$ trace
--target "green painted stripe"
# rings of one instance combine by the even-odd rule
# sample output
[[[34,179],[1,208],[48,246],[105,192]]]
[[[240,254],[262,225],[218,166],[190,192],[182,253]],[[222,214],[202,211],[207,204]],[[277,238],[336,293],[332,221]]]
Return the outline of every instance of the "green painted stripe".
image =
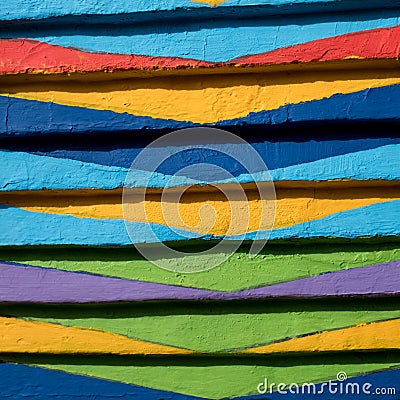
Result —
[[[31,357],[23,356],[1,356],[5,361],[21,363],[78,374],[96,377],[158,389],[170,391],[214,399],[252,394],[256,394],[258,384],[267,378],[270,383],[286,383],[323,382],[331,379],[336,380],[337,372],[345,371],[349,377],[395,367],[400,364],[400,356],[396,354],[385,353],[371,354],[359,354],[313,356],[313,357],[257,358],[192,358],[185,357],[180,359],[169,357],[165,359],[114,357],[99,357],[95,358],[40,356]]]
[[[218,267],[208,271],[188,274],[171,272],[159,268],[144,259],[132,248],[107,248],[27,249],[10,250],[0,249],[0,260],[29,264],[36,266],[49,267],[64,270],[85,272],[128,279],[225,291],[232,291],[278,283],[318,275],[324,273],[382,263],[400,259],[400,243],[323,244],[317,241],[303,245],[274,245],[268,244],[261,254],[251,259],[248,255],[248,247],[243,246],[225,262]],[[185,251],[198,251],[203,248],[194,246],[189,249],[185,246]]]
[[[69,305],[46,306],[36,305],[1,305],[0,310],[1,315],[20,317],[32,320],[51,322],[68,326],[87,327],[120,334],[132,338],[205,352],[216,352],[231,349],[247,348],[312,333],[348,327],[361,323],[396,318],[400,318],[400,298],[371,298],[367,299],[352,299],[351,302],[339,299],[254,301],[242,302],[200,302],[150,303],[128,303],[124,304],[75,306]]]

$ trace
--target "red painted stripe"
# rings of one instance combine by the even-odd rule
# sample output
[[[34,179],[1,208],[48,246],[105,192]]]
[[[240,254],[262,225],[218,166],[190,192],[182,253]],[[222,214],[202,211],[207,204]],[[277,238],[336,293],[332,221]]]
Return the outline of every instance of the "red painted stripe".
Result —
[[[107,71],[141,69],[156,69],[199,67],[210,66],[214,64],[212,63],[190,59],[166,57],[158,57],[131,55],[86,52],[76,49],[53,45],[37,41],[25,39],[0,39],[0,73],[21,73],[44,72],[59,73],[82,72]]]
[[[226,63],[216,63],[197,60],[171,57],[158,57],[85,52],[72,48],[66,48],[36,41],[24,39],[0,39],[0,73],[29,73],[36,72],[59,73],[104,71],[126,70],[175,69],[199,67],[218,67],[232,65],[241,66],[268,65],[307,62],[342,60],[353,57],[368,59],[375,59],[400,58],[400,25],[392,28],[377,29],[333,37],[275,50],[265,53],[241,57]]]
[[[308,62],[341,60],[353,57],[368,59],[378,59],[399,58],[400,52],[400,25],[392,28],[386,28],[370,30],[333,37],[275,50],[265,53],[241,57],[233,61],[242,65],[257,65]]]

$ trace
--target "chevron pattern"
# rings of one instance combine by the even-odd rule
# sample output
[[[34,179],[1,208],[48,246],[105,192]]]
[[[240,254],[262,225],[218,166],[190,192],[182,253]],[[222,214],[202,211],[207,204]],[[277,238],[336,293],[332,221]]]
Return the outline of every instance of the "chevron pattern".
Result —
[[[8,400],[74,398],[153,400],[266,399],[258,390],[262,382],[313,383],[322,400],[332,398],[323,389],[329,380],[340,384],[338,372],[346,372],[346,383],[400,390],[400,156],[400,69],[400,1],[309,0],[205,1],[178,0],[139,2],[40,1],[12,0],[0,6],[0,312],[0,395]],[[161,269],[145,258],[134,245],[151,248],[157,240],[195,256],[221,240],[242,243],[215,268],[193,273],[180,269],[188,260],[172,256],[167,260],[173,271]],[[131,164],[152,141],[181,128],[215,127],[238,135],[245,143],[213,138],[191,148],[180,142],[149,149],[147,168]],[[231,175],[191,176],[184,168],[208,162]],[[266,167],[249,172],[239,159],[251,146]],[[127,184],[134,195],[146,188],[145,199],[134,198],[129,216],[122,205]],[[274,195],[265,199],[257,189],[273,181]],[[274,208],[274,222],[263,220],[263,206]],[[268,241],[257,255],[250,255],[252,242]],[[243,194],[242,198],[225,196],[234,183]],[[172,155],[158,166],[151,163],[165,150]],[[182,190],[179,200],[165,201],[163,197]],[[267,398],[277,400],[283,395],[275,388]],[[310,395],[287,393],[286,397],[299,399]],[[362,393],[356,398],[379,398],[376,390],[372,396]],[[212,206],[214,219],[202,212]],[[384,398],[399,399],[395,390]]]

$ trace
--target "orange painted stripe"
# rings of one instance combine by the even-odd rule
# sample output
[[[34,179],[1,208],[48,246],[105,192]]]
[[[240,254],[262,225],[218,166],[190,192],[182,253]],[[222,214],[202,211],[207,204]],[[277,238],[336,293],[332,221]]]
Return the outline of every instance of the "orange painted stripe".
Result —
[[[320,333],[298,338],[291,339],[286,341],[253,348],[244,350],[240,353],[272,354],[277,353],[309,352],[344,351],[360,351],[389,349],[396,350],[400,349],[400,319],[365,324],[361,323],[353,327]]]
[[[35,322],[14,318],[0,317],[0,353],[40,353],[63,354],[140,354],[144,355],[157,354],[190,354],[194,351],[132,339],[117,334],[91,329],[64,326],[45,322]]]

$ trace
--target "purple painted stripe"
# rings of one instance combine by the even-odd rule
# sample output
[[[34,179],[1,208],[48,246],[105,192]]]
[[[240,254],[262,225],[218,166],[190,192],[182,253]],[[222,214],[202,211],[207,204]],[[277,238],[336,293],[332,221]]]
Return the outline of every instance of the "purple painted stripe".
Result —
[[[196,289],[162,284],[121,279],[88,274],[14,264],[0,263],[0,302],[27,302],[50,303],[80,303],[103,302],[130,301],[163,300],[177,299],[190,300],[208,299],[214,293],[207,290]]]
[[[161,300],[221,300],[252,299],[274,297],[305,297],[385,295],[396,295],[400,293],[400,260],[392,262],[340,271],[264,287],[244,290],[230,293],[183,287],[156,283],[126,280],[122,279],[15,264],[0,263],[0,302],[72,303]]]
[[[391,262],[329,273],[321,275],[278,284],[275,285],[240,291],[233,293],[238,298],[293,297],[316,297],[335,296],[396,295],[400,293],[400,260],[396,260]]]

